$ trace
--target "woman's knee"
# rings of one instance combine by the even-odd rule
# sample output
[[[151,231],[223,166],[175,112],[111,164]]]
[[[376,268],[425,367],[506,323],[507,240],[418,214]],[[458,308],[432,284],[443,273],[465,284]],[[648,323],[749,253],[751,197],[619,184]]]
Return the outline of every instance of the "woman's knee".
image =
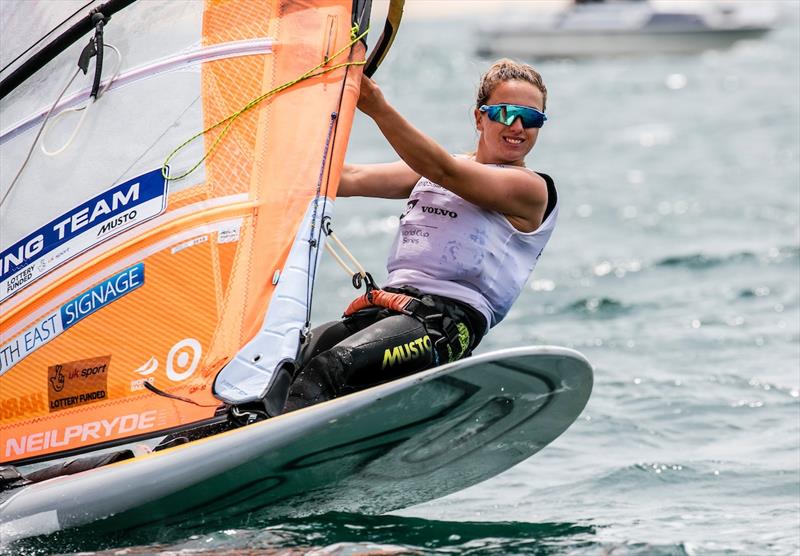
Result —
[[[291,383],[284,408],[284,412],[290,411],[331,399],[341,394],[346,381],[347,372],[345,363],[348,359],[343,348],[336,346],[313,357],[298,372]]]

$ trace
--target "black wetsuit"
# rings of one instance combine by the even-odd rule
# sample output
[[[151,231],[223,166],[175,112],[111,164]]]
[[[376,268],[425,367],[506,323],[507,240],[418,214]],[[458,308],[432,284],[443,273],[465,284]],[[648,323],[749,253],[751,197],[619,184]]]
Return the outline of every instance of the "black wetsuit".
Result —
[[[479,312],[464,304],[444,297],[423,294],[414,288],[387,288],[388,291],[406,294],[420,300],[424,310],[412,316],[380,307],[365,309],[341,320],[327,323],[312,330],[302,350],[300,360],[301,367],[290,386],[284,412],[291,411],[370,386],[382,383],[467,356],[478,345],[486,329],[486,320]]]

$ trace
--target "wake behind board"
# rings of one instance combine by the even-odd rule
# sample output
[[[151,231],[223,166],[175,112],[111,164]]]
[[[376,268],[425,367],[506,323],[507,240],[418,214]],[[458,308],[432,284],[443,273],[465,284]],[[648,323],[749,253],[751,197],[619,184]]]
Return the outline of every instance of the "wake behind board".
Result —
[[[268,517],[297,516],[336,511],[376,514],[404,508],[458,491],[499,474],[541,450],[574,423],[588,401],[594,380],[591,365],[580,353],[560,347],[529,347],[502,350],[479,355],[291,413],[207,438],[74,475],[63,476],[0,494],[0,546],[17,539],[88,525],[93,531],[117,531],[159,524],[167,525],[219,518],[245,520],[253,511]]]

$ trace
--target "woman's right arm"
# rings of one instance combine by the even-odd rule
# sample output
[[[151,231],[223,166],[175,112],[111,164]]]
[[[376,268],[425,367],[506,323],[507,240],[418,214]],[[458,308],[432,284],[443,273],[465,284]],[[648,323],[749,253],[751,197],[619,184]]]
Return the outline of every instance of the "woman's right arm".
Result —
[[[339,197],[359,196],[392,199],[403,199],[408,197],[416,182],[420,179],[420,175],[414,172],[403,160],[391,163],[358,165],[344,164],[337,195]]]

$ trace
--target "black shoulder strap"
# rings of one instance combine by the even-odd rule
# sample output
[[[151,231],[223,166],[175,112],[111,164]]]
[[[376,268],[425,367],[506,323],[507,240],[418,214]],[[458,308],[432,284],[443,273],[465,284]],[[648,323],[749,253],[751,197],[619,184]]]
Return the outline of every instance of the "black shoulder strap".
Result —
[[[547,206],[542,220],[545,221],[555,207],[557,202],[557,192],[554,184],[554,180],[547,174],[540,172],[535,172],[539,175],[545,180],[547,188],[548,193],[548,197]]]

